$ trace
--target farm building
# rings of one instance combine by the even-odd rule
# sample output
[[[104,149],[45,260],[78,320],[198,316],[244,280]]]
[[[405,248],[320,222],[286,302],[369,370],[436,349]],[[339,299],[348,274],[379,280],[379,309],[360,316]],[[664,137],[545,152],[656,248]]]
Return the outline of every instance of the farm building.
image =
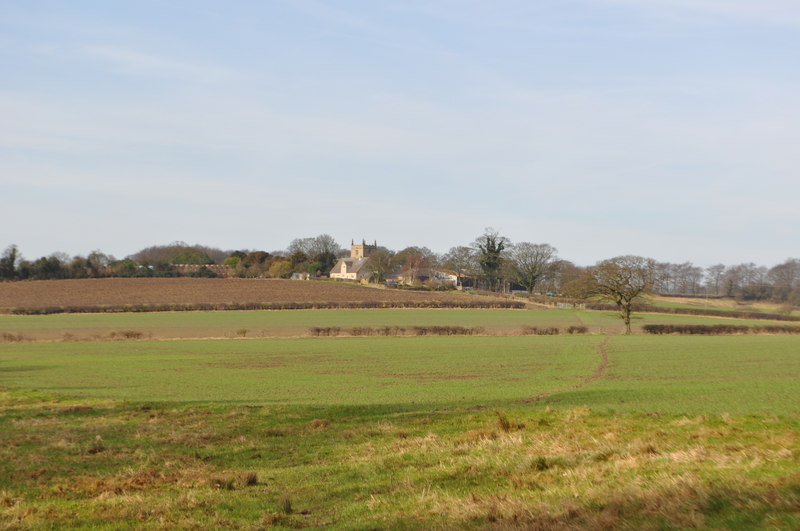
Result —
[[[205,272],[213,272],[214,275],[218,277],[229,277],[233,275],[234,271],[232,267],[226,265],[214,264],[201,265],[193,264],[175,264],[170,267],[180,275],[190,275],[200,273],[204,267]]]
[[[434,283],[438,285],[457,287],[463,285],[466,276],[449,270],[437,269],[421,268],[419,269],[412,269],[406,270],[387,276],[387,281],[392,281],[397,284],[406,284],[411,285],[415,284]]]
[[[369,255],[377,249],[377,243],[370,245],[363,240],[360,246],[351,241],[351,253],[349,258],[343,258],[338,261],[331,270],[329,276],[333,279],[360,280],[368,280],[370,273],[365,266],[368,261]]]

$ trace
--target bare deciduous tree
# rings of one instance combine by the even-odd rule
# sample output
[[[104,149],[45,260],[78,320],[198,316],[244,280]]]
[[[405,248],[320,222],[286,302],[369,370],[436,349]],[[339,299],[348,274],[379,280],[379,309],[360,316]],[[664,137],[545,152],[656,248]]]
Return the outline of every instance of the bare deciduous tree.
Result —
[[[384,247],[380,247],[369,255],[367,263],[365,265],[367,271],[370,272],[370,281],[376,283],[380,283],[384,281],[387,274],[391,271],[393,258],[393,253]]]
[[[536,286],[553,275],[557,269],[558,263],[557,250],[548,244],[534,244],[527,242],[522,242],[512,246],[509,256],[514,279],[531,294]]]
[[[475,276],[478,272],[480,268],[477,262],[476,252],[473,248],[463,246],[453,247],[442,257],[442,264],[446,267],[459,274],[458,281],[463,287],[463,280],[461,280],[461,275],[468,275]]]
[[[626,327],[625,334],[631,334],[630,322],[633,302],[644,293],[651,289],[654,280],[655,262],[651,259],[629,255],[625,255],[602,261],[590,269],[587,274],[586,293],[614,302],[619,310],[622,319]]]

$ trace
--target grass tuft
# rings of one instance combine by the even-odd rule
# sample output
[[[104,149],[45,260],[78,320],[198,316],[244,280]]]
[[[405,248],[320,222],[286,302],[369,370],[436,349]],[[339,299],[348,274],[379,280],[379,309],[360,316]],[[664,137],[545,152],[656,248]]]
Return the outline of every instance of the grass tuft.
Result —
[[[505,414],[499,411],[495,411],[495,415],[497,416],[497,422],[498,426],[501,430],[506,433],[510,432],[512,428],[512,424],[508,418]]]
[[[215,477],[209,480],[210,485],[213,489],[222,490],[235,490],[235,482],[233,478],[227,477]]]
[[[546,458],[542,456],[538,456],[533,460],[532,465],[533,468],[538,471],[544,471],[550,469],[551,465]]]
[[[280,501],[280,508],[283,513],[288,515],[293,513],[293,506],[291,500],[288,496],[283,496]]]
[[[328,428],[331,424],[331,420],[326,418],[319,419],[313,419],[308,423],[308,427],[313,430],[319,430]]]
[[[243,486],[254,486],[259,484],[257,473],[252,471],[244,474],[242,480]]]

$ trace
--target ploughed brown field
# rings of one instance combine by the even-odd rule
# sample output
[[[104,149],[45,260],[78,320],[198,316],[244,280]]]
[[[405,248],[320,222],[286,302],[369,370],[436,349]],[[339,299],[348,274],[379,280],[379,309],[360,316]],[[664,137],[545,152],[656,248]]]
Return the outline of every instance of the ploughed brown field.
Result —
[[[84,307],[89,308],[116,307],[142,305],[170,305],[272,303],[369,303],[373,302],[412,303],[426,301],[465,302],[472,297],[459,292],[422,292],[361,286],[356,284],[322,281],[298,281],[274,279],[238,279],[168,278],[106,278],[8,282],[0,282],[0,310],[5,311],[17,308]]]

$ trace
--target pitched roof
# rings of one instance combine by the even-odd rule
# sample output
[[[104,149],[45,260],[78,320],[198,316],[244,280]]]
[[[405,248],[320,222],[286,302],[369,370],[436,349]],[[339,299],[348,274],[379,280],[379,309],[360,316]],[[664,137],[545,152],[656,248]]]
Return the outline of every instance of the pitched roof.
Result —
[[[340,258],[336,264],[332,269],[332,271],[336,271],[340,269],[341,263],[345,263],[346,267],[346,273],[358,273],[364,266],[369,260],[368,258],[354,259],[356,258]]]

